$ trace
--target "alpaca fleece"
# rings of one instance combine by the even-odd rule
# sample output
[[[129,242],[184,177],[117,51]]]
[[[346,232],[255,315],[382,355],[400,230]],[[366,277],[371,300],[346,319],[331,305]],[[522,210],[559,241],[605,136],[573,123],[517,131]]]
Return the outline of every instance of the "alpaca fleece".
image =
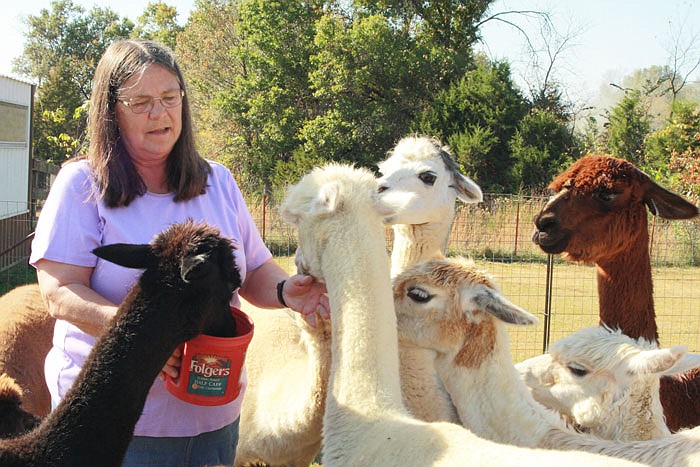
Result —
[[[230,314],[229,302],[234,289],[240,286],[240,276],[234,262],[232,243],[221,236],[216,228],[191,221],[173,225],[156,237],[150,244],[138,245],[115,244],[97,248],[94,252],[98,256],[126,267],[144,269],[143,273],[92,350],[76,382],[55,410],[48,415],[37,429],[19,438],[0,441],[0,466],[120,466],[152,383],[171,354],[178,345],[227,320],[225,314]]]
[[[659,342],[655,317],[647,216],[647,208],[655,215],[668,219],[689,219],[698,215],[698,207],[656,184],[644,173],[628,161],[603,155],[590,155],[580,159],[553,180],[550,187],[556,194],[534,218],[535,230],[532,240],[548,253],[555,254],[563,253],[570,261],[596,263],[601,323],[609,327],[618,328],[632,338],[642,337]],[[660,395],[668,427],[673,431],[700,425],[700,370],[692,370],[685,375],[665,377],[661,381]]]

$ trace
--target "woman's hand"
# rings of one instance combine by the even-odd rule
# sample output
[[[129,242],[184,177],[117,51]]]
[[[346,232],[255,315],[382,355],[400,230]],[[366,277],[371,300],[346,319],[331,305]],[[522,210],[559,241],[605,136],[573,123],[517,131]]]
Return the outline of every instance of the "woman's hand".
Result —
[[[181,359],[182,353],[180,347],[177,347],[171,356],[170,356],[165,365],[160,372],[159,376],[161,380],[165,381],[165,376],[166,374],[177,380],[179,375],[179,371],[181,364]]]
[[[288,307],[306,316],[308,321],[312,326],[316,326],[314,312],[324,319],[330,319],[330,308],[329,301],[325,284],[317,281],[311,276],[296,274],[285,281],[282,291],[284,300]]]

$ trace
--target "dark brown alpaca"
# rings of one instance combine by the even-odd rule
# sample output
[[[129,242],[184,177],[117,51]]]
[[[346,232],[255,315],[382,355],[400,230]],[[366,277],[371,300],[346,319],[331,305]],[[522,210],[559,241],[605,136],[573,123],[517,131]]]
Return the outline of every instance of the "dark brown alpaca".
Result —
[[[34,431],[17,438],[0,440],[0,463],[3,467],[46,466],[120,466],[151,386],[166,361],[178,345],[204,332],[220,335],[228,334],[213,328],[231,321],[229,303],[233,290],[240,286],[241,279],[235,265],[232,244],[214,228],[203,224],[185,223],[172,225],[149,244],[137,245],[117,244],[100,247],[93,251],[97,256],[125,267],[144,269],[137,284],[131,290],[102,336],[98,339],[75,383],[55,410],[50,413]]]
[[[580,159],[553,180],[549,187],[556,193],[534,219],[536,229],[532,239],[543,251],[553,254],[563,253],[569,261],[595,263],[597,267],[600,321],[611,327],[618,327],[632,338],[642,337],[659,342],[655,317],[647,219],[647,208],[654,214],[667,219],[688,219],[698,215],[698,208],[684,199],[654,183],[647,175],[625,160],[607,156],[591,155]],[[700,425],[700,370],[695,370],[676,377],[662,378],[660,394],[667,424],[672,431]]]

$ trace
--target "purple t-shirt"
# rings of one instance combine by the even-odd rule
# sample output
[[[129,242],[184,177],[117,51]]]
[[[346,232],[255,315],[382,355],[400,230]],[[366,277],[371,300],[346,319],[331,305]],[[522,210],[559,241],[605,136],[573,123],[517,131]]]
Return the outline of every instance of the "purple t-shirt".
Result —
[[[116,243],[148,243],[157,234],[172,224],[186,220],[203,221],[215,226],[236,244],[235,257],[243,281],[247,271],[257,268],[272,256],[262,240],[238,187],[229,170],[217,163],[209,162],[212,170],[207,181],[206,193],[184,202],[175,202],[173,194],[147,193],[135,199],[128,207],[108,208],[101,200],[97,200],[94,181],[88,162],[83,160],[65,165],[59,172],[39,217],[29,262],[33,265],[41,258],[86,267],[92,267],[91,288],[115,304],[120,304],[142,271],[122,267],[96,257],[90,252],[98,246]],[[246,385],[245,370],[242,376],[243,389],[235,401],[223,406],[200,406],[181,401],[169,393],[158,377],[151,388],[142,414],[135,428],[136,436],[169,437],[191,436],[219,429],[231,423],[239,416]],[[47,356],[45,364],[46,380],[53,400],[62,399],[76,379],[96,339],[65,320],[57,320],[55,327],[52,348]],[[240,306],[237,290],[232,299],[232,305]]]

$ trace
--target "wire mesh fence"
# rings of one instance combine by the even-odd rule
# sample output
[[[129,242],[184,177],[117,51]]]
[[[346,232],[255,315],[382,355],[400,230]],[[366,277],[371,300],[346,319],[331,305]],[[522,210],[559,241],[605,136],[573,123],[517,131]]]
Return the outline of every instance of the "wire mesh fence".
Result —
[[[509,333],[514,360],[519,361],[542,353],[549,343],[582,327],[596,325],[598,321],[598,301],[595,266],[572,264],[560,258],[548,256],[530,241],[532,230],[532,219],[546,201],[546,197],[515,195],[486,195],[484,202],[477,205],[458,205],[448,244],[444,246],[448,256],[460,255],[472,258],[479,267],[489,272],[510,300],[540,317],[539,325],[528,327],[509,327]],[[686,345],[691,352],[700,352],[700,220],[682,221],[667,221],[650,216],[651,253],[655,305],[661,346]],[[27,265],[31,237],[36,221],[35,209],[26,205],[13,207],[15,215],[0,220],[0,294],[20,284],[36,280],[33,269]],[[290,272],[294,271],[293,259],[296,247],[296,231],[282,220],[275,205],[269,205],[264,198],[248,204],[266,243],[280,264]],[[386,229],[387,252],[391,250],[392,230]]]
[[[560,257],[550,257],[530,241],[533,228],[532,219],[547,201],[545,196],[486,195],[482,204],[458,206],[448,243],[445,247],[448,256],[460,255],[473,259],[478,266],[491,274],[509,299],[538,316],[540,324],[530,327],[509,327],[509,333],[514,361],[518,361],[540,354],[552,342],[581,328],[598,324],[598,300],[595,265],[571,264]],[[700,352],[700,220],[667,221],[650,215],[650,245],[655,303],[661,346],[687,345],[691,352]],[[264,200],[250,207],[267,244],[280,263],[290,271],[294,271],[293,258],[296,246],[296,232],[281,220],[275,205],[267,205]],[[387,252],[391,251],[392,231],[387,228]]]

